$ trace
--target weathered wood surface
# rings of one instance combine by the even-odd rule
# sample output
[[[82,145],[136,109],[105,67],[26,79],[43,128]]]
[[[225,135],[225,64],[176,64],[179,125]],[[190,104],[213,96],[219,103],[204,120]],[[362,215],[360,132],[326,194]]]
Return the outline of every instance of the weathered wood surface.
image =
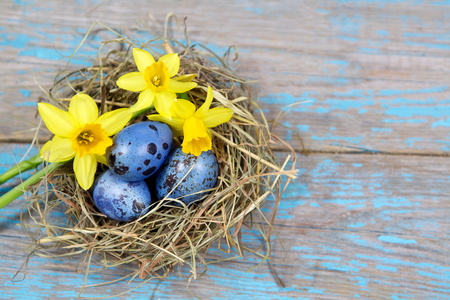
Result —
[[[445,22],[449,4],[444,1],[367,1],[293,1],[266,1],[262,4],[250,1],[221,2],[173,1],[134,1],[132,6],[113,2],[85,1],[66,3],[55,1],[36,2],[30,1],[1,1],[2,16],[0,20],[2,63],[2,87],[4,105],[0,115],[0,140],[11,140],[11,132],[17,132],[13,138],[17,140],[29,139],[34,133],[27,131],[35,121],[23,122],[24,117],[34,117],[35,110],[32,103],[41,94],[34,81],[48,87],[56,71],[62,68],[95,19],[127,33],[138,21],[149,23],[148,12],[154,16],[161,27],[166,13],[173,10],[181,19],[186,16],[191,39],[205,44],[221,54],[232,44],[239,48],[242,75],[259,81],[260,99],[264,108],[274,112],[287,105],[304,101],[312,101],[296,106],[282,123],[292,129],[277,130],[280,135],[291,136],[293,146],[300,148],[296,132],[304,139],[306,147],[314,150],[351,151],[363,150],[376,151],[430,152],[441,154],[449,151],[450,106],[448,92],[450,62],[448,60],[450,22]],[[97,54],[98,44],[88,45],[78,52],[82,55]]]
[[[449,270],[448,243],[450,226],[448,222],[448,170],[450,165],[446,157],[425,157],[418,159],[413,156],[351,155],[327,155],[309,155],[300,159],[301,175],[297,183],[289,187],[280,206],[275,228],[283,244],[273,238],[272,257],[275,269],[287,288],[277,286],[266,263],[251,272],[245,272],[259,262],[258,257],[248,254],[245,258],[213,265],[208,273],[200,279],[190,283],[189,290],[192,294],[205,299],[230,299],[234,297],[256,299],[339,298],[347,299],[359,296],[365,298],[407,298],[442,299],[448,296],[448,274]],[[21,204],[17,202],[3,209],[1,218],[3,253],[1,275],[11,296],[18,296],[31,290],[37,296],[46,293],[60,297],[74,296],[73,288],[82,285],[84,275],[65,269],[68,265],[75,269],[77,261],[66,262],[32,257],[26,279],[19,282],[8,281],[25,259],[26,253],[14,251],[30,241],[21,234],[18,236],[17,220]],[[168,280],[159,284],[153,281],[138,289],[128,297],[138,298],[155,289],[154,299],[187,299],[186,282],[172,275]],[[115,279],[127,274],[125,269],[117,268],[101,276],[93,274],[88,281],[88,285]],[[255,230],[245,229],[243,239],[251,247],[257,247],[262,241]],[[118,293],[131,287],[124,284],[105,287],[105,291],[87,290],[86,295],[100,295],[105,292]],[[213,247],[207,257],[208,261],[229,256]],[[270,200],[264,207],[268,209],[274,204]]]
[[[182,19],[185,15],[191,40],[203,43],[217,52],[224,52],[231,43],[239,48],[240,74],[259,81],[261,106],[270,119],[275,119],[280,108],[298,102],[311,101],[297,104],[281,121],[277,134],[286,139],[300,152],[301,146],[298,135],[312,155],[299,157],[301,176],[285,193],[278,214],[275,227],[286,250],[286,255],[279,241],[273,240],[273,263],[286,288],[277,286],[266,263],[246,273],[260,261],[250,254],[243,259],[215,264],[205,276],[191,283],[187,293],[186,282],[175,276],[161,282],[152,281],[128,294],[129,299],[189,299],[197,296],[206,299],[258,299],[339,298],[450,299],[449,223],[450,135],[450,51],[450,4],[446,1],[343,1],[161,1],[133,1],[133,5],[112,1],[78,1],[74,2],[18,0],[0,2],[0,140],[9,144],[0,144],[0,172],[20,158],[34,134],[30,129],[37,126],[35,101],[42,93],[35,84],[35,80],[47,88],[57,70],[64,68],[67,58],[74,50],[95,19],[127,33],[140,20],[148,22],[148,12],[161,24],[168,12],[173,11]],[[29,241],[18,226],[21,203],[17,201],[0,211],[1,259],[0,276],[5,298],[75,298],[85,276],[65,268],[64,263],[76,268],[76,261],[64,262],[35,257],[31,259],[26,278],[18,282],[10,280],[26,258],[25,246]],[[137,281],[129,285],[123,283],[87,290],[84,296],[100,296],[120,293],[142,282]],[[128,271],[117,267],[111,272],[90,275],[87,285],[119,278]],[[256,249],[261,242],[253,230],[246,230],[244,236],[249,246]],[[213,248],[207,256],[210,260],[229,256]],[[96,53],[95,42],[80,53],[88,56]],[[0,193],[5,192],[13,183],[0,187]],[[273,202],[264,204],[268,211]]]

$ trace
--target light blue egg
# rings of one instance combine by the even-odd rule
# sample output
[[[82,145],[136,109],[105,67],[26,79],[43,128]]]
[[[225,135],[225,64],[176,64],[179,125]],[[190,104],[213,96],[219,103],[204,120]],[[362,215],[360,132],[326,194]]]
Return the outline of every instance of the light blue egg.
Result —
[[[110,170],[108,170],[99,176],[94,184],[93,193],[93,199],[98,209],[110,219],[126,222],[132,221],[136,219],[147,212],[151,203],[151,196],[150,191],[145,181],[128,182],[121,179]]]
[[[106,156],[109,168],[124,181],[137,181],[146,179],[156,172],[164,162],[170,152],[173,138],[173,134],[168,125],[160,122],[148,121],[134,124],[125,128],[115,135],[112,146],[107,149]]]
[[[180,147],[171,153],[156,175],[154,185],[157,198],[162,199],[166,197],[173,198],[183,201],[185,204],[189,204],[203,197],[208,192],[196,193],[213,188],[216,184],[219,172],[219,168],[217,160],[212,151],[204,151],[201,155],[197,156],[183,153]]]

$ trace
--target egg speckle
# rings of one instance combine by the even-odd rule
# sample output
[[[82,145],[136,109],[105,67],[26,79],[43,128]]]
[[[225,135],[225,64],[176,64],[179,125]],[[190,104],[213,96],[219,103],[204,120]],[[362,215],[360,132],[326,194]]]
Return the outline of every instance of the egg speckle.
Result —
[[[94,184],[93,193],[93,199],[98,209],[109,218],[119,221],[128,222],[136,219],[147,212],[151,202],[151,196],[150,191],[145,181],[126,182],[121,179],[111,170],[108,170],[99,176]]]
[[[198,156],[183,153],[180,147],[171,153],[157,173],[155,179],[155,189],[157,198],[162,199],[168,196],[168,198],[176,198],[182,201],[187,205],[203,197],[207,192],[199,193],[199,192],[213,188],[216,184],[219,171],[218,163],[216,158],[212,151],[207,151]]]
[[[146,179],[158,170],[168,155],[172,144],[173,134],[167,124],[151,121],[147,121],[134,124],[125,128],[115,135],[113,145],[107,149],[106,155],[109,168],[124,181],[137,181]]]

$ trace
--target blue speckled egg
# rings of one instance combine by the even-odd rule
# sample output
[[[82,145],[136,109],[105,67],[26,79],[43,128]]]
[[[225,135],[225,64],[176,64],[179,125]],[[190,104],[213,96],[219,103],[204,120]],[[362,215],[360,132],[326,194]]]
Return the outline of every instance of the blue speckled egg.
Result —
[[[176,198],[182,201],[187,205],[203,197],[206,193],[191,194],[213,188],[216,184],[219,171],[218,163],[216,158],[212,151],[207,151],[196,157],[196,156],[182,152],[181,148],[178,148],[172,152],[156,175],[154,184],[157,198],[162,199],[168,195],[169,198]],[[189,171],[189,173],[183,180],[183,178]]]
[[[124,181],[139,181],[149,177],[159,169],[170,152],[173,138],[173,133],[167,124],[151,121],[147,121],[134,124],[125,128],[115,135],[112,146],[107,149],[106,156],[109,168]]]
[[[128,182],[121,179],[110,170],[108,170],[99,176],[94,184],[93,193],[93,199],[98,209],[109,218],[120,221],[127,222],[132,221],[136,219],[147,212],[151,202],[151,195],[147,184],[143,181]]]

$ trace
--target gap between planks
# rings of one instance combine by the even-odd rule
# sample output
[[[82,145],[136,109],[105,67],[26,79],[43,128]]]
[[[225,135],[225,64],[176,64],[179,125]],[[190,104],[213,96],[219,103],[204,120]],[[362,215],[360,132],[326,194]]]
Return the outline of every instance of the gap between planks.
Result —
[[[350,146],[329,146],[329,149],[323,150],[308,149],[304,148],[295,147],[291,148],[298,154],[305,155],[320,155],[324,154],[347,155],[374,155],[397,156],[411,156],[434,157],[450,157],[450,152],[440,151],[425,151],[427,152],[406,150],[388,151],[368,149]],[[11,144],[31,144],[32,140],[25,138],[22,139],[18,138],[0,138],[0,143]],[[275,152],[285,153],[289,153],[291,151],[289,149],[278,147],[271,147],[271,150]]]
[[[338,146],[330,146],[330,150],[322,150],[306,149],[295,147],[291,148],[295,151],[295,153],[308,156],[309,155],[320,155],[324,154],[345,155],[374,155],[397,156],[412,156],[435,157],[450,157],[450,152],[438,151],[428,151],[424,152],[418,151],[404,151],[400,150],[396,151],[392,151],[374,150],[354,147]],[[291,152],[284,148],[275,147],[271,147],[271,150],[275,152]]]

